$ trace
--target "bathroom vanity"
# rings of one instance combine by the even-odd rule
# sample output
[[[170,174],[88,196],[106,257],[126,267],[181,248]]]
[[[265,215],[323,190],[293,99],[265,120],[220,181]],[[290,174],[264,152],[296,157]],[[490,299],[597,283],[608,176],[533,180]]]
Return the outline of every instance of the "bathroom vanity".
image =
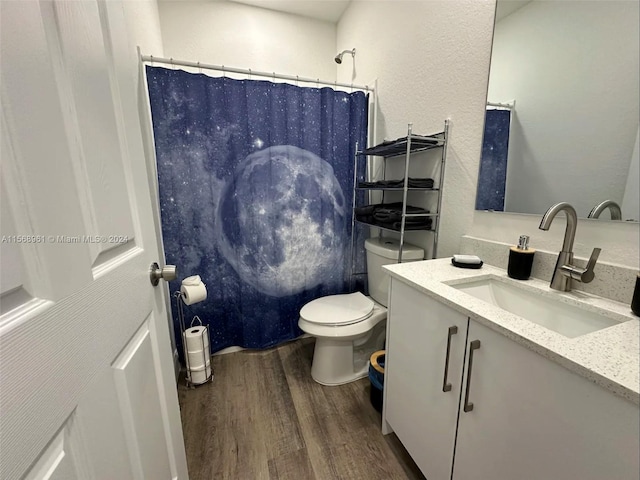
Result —
[[[383,267],[391,274],[383,419],[383,433],[394,431],[428,480],[452,479],[457,480],[623,479],[638,480],[640,472],[638,453],[640,448],[639,322],[626,305],[576,291],[564,293],[551,290],[547,282],[533,279],[522,283],[508,278],[505,270],[486,265],[480,270],[455,269],[448,258]]]

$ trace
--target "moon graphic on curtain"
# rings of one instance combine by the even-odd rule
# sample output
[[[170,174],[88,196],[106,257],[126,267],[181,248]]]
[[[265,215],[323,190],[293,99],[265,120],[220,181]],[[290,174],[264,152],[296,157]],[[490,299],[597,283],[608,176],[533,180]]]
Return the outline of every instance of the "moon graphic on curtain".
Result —
[[[243,280],[265,294],[276,297],[292,295],[326,282],[342,282],[342,265],[345,247],[342,232],[345,228],[346,208],[344,195],[331,165],[313,153],[294,146],[282,145],[270,147],[247,156],[223,187],[216,214],[216,231],[219,250]]]

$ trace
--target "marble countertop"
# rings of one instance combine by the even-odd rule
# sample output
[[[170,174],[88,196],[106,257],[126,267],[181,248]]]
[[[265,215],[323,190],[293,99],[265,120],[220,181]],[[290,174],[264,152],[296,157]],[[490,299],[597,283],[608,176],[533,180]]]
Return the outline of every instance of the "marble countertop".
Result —
[[[535,279],[520,281],[509,279],[505,270],[485,264],[480,270],[454,268],[449,258],[389,265],[382,267],[393,277],[436,299],[482,324],[624,398],[640,405],[640,319],[632,313],[628,305],[579,291],[561,292],[550,289],[548,282]],[[573,338],[569,338],[456,289],[452,285],[471,279],[493,278],[509,282],[517,282],[519,287],[543,296],[551,297],[564,303],[577,305],[621,322],[610,327]]]

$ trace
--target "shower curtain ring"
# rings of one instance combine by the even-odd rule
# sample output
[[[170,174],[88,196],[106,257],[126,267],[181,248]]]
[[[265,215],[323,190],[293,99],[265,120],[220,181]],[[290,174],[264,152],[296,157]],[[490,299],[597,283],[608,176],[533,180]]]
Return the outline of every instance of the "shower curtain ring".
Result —
[[[172,56],[170,59],[170,63],[173,70],[175,70],[175,67]]]
[[[202,69],[199,61],[198,60],[197,65],[198,69],[200,74],[202,74]]]
[[[272,72],[273,76],[272,77],[273,84],[274,82],[275,84],[276,76],[275,72]]]
[[[154,66],[154,60],[153,55],[150,55],[150,60],[151,66]]]
[[[221,67],[223,74],[223,78],[226,78],[226,74],[225,67],[226,66],[222,65],[222,69]]]
[[[317,88],[321,88],[319,86],[319,78],[316,79]]]
[[[299,86],[299,77],[300,76],[296,75],[296,86]]]
[[[250,81],[252,78],[252,71],[249,67],[249,71],[248,78]]]

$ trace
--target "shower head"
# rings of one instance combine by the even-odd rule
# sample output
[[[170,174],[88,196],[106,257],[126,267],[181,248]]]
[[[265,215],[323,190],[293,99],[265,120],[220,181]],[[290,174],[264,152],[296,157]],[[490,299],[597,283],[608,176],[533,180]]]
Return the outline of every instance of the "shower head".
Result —
[[[342,58],[345,53],[350,54],[353,56],[351,57],[355,57],[356,49],[354,48],[351,50],[345,50],[340,53],[336,55],[334,59],[337,64],[341,64],[342,62]]]

